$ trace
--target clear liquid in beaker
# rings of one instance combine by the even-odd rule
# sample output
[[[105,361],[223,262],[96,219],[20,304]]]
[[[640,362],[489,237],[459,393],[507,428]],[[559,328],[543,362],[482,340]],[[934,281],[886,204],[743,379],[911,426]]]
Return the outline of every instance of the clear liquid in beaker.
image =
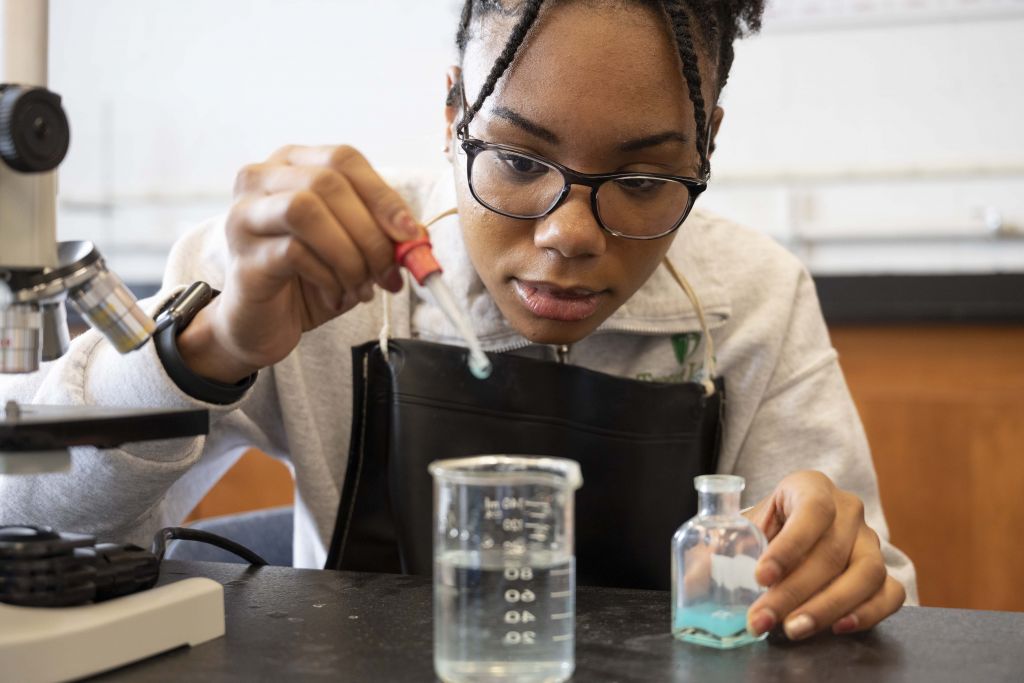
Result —
[[[533,551],[517,561],[496,550],[492,551],[449,551],[438,557],[435,566],[435,668],[442,680],[451,683],[498,681],[513,683],[557,683],[570,678],[574,667],[574,563],[572,555]]]

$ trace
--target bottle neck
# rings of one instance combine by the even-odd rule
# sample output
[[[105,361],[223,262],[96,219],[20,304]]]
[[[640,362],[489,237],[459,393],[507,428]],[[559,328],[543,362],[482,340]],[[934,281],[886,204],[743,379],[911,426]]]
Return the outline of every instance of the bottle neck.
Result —
[[[740,502],[741,492],[718,493],[702,492],[698,493],[699,501],[699,516],[707,516],[739,515],[740,511]]]

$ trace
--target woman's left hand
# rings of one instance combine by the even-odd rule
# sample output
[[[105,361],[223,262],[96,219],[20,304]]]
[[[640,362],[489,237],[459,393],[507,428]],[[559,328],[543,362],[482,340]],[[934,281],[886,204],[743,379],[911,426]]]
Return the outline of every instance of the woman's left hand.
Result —
[[[762,634],[782,622],[787,636],[795,641],[831,627],[836,634],[867,630],[899,609],[905,598],[904,586],[887,574],[878,536],[865,522],[863,502],[856,496],[837,488],[829,478],[820,472],[804,471],[789,475],[779,483],[772,495],[744,513],[763,530],[770,543],[756,566],[755,576],[759,583],[770,588],[750,607],[747,624],[753,633]]]

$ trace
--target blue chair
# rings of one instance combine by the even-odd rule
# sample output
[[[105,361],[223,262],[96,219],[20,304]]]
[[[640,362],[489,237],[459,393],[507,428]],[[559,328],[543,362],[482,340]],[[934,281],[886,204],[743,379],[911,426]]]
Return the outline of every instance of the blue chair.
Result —
[[[283,506],[242,513],[208,518],[196,521],[188,526],[193,529],[207,531],[229,539],[250,549],[265,559],[272,566],[292,566],[293,521],[293,506]],[[246,563],[243,559],[222,549],[202,542],[175,540],[169,543],[164,559],[237,563]]]

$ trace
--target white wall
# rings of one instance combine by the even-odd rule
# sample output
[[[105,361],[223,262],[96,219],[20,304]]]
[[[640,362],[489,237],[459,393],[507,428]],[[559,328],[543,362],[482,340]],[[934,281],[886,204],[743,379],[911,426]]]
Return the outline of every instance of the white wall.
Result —
[[[816,30],[784,31],[767,27],[763,35],[737,45],[736,65],[724,98],[726,114],[715,162],[717,180],[707,195],[708,204],[767,230],[803,253],[816,272],[1024,271],[1024,90],[1024,13],[971,21],[876,23],[823,23]],[[1007,236],[993,237],[993,229]]]
[[[72,149],[62,169],[61,233],[64,238],[87,236],[97,241],[113,266],[128,280],[158,278],[169,242],[199,220],[227,209],[236,172],[242,165],[262,160],[284,143],[357,145],[376,165],[424,167],[441,162],[445,71],[454,58],[455,0],[368,2],[353,0],[51,0],[51,85],[63,98],[72,123]]]
[[[67,197],[88,198],[112,191],[120,195],[186,196],[227,193],[240,164],[261,160],[284,143],[357,142],[378,164],[426,163],[440,157],[445,68],[454,57],[455,2],[397,0],[373,3],[357,0],[52,0],[52,83],[65,97],[76,131],[75,147],[63,170]]]
[[[51,84],[63,97],[72,122],[72,149],[62,169],[61,235],[93,237],[126,279],[156,278],[169,242],[195,220],[227,208],[236,169],[289,142],[356,144],[379,166],[428,166],[440,161],[444,69],[451,60],[459,0],[277,0],[51,0]],[[740,45],[725,102],[727,115],[714,164],[714,185],[701,202],[772,233],[798,251],[816,272],[1024,271],[1024,239],[993,238],[984,230],[999,223],[1005,233],[1024,226],[1024,39],[1024,13],[975,20],[846,24],[833,22],[802,31],[782,25]]]

